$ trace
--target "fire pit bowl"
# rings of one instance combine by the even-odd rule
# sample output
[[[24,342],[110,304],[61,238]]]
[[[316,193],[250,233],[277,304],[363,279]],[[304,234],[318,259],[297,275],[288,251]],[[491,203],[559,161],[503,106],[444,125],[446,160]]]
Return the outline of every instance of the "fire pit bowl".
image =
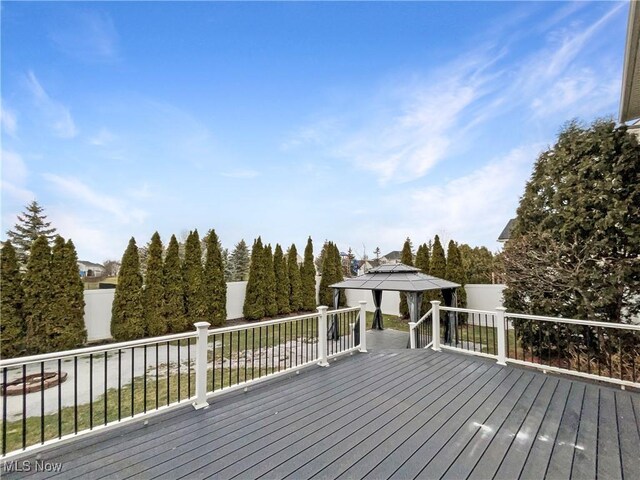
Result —
[[[59,376],[57,372],[44,372],[44,376],[40,373],[32,374],[17,379],[7,383],[6,385],[0,385],[0,395],[11,396],[35,392],[52,387],[64,382],[67,377],[67,372],[61,372]]]

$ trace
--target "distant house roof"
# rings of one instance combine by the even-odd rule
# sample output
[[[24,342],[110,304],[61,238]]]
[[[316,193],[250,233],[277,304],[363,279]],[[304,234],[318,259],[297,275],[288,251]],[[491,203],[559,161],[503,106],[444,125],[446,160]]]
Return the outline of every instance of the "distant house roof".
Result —
[[[622,84],[620,108],[620,121],[625,122],[636,119],[640,117],[640,2],[635,1],[630,2],[625,53],[624,58]]]
[[[512,230],[515,224],[516,219],[514,218],[509,220],[509,221],[498,238],[497,241],[501,242],[505,242],[510,239],[511,233]]]
[[[392,265],[382,265],[373,269],[362,275],[344,280],[344,281],[331,285],[331,288],[378,290],[409,292],[420,292],[430,290],[450,289],[460,287],[459,284],[421,273],[418,268],[399,263]]]
[[[402,252],[397,250],[396,251],[392,251],[388,253],[385,255],[383,256],[388,260],[400,260],[402,255]]]
[[[102,265],[97,263],[87,261],[79,260],[78,263],[81,264],[82,264],[87,267],[98,268],[106,268]]]

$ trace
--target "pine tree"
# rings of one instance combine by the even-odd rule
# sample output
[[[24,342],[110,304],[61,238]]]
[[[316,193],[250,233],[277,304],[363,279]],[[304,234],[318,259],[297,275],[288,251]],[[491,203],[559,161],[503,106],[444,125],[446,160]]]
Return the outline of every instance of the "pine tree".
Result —
[[[52,287],[51,264],[51,253],[47,237],[41,235],[32,244],[23,283],[24,295],[24,310],[26,326],[26,351],[30,354],[47,353],[50,349],[48,334],[48,327],[51,320]]]
[[[426,243],[421,244],[416,253],[415,266],[419,268],[421,272],[425,274],[429,274],[429,249]],[[430,298],[429,292],[425,292],[423,296],[423,300],[421,306],[421,316],[425,314],[431,307],[430,302],[429,304]]]
[[[302,295],[303,309],[307,311],[315,310],[317,305],[316,300],[316,271],[314,263],[313,250],[313,245],[311,237],[309,237],[305,248],[304,257],[304,261],[301,270],[301,283]]]
[[[323,246],[320,256],[323,259],[321,265],[321,277],[319,289],[319,301],[320,305],[328,306],[329,308],[333,308],[333,290],[328,285],[335,283],[334,280],[336,268],[335,263],[335,258],[333,254],[333,243],[327,241]]]
[[[333,276],[333,280],[329,285],[340,282],[344,280],[344,275],[342,265],[342,258],[338,249],[337,245],[333,244],[332,252],[333,256],[334,271]],[[339,296],[339,307],[346,307],[346,293],[344,289],[340,289]],[[333,295],[333,289],[331,289],[332,293]]]
[[[459,250],[455,242],[451,240],[448,245],[447,254],[446,270],[445,279],[463,285],[457,289],[457,306],[461,308],[466,308],[466,293],[464,286],[466,283],[466,279],[461,257]]]
[[[243,238],[235,247],[230,256],[231,269],[233,273],[232,277],[232,281],[247,281],[249,277],[249,273],[251,261],[249,251],[246,243]]]
[[[51,222],[46,221],[47,216],[42,214],[44,210],[34,199],[26,208],[22,215],[18,215],[18,223],[16,223],[13,230],[7,231],[7,236],[14,246],[19,263],[24,266],[27,262],[30,249],[33,242],[40,236],[44,236],[49,244],[52,242],[56,235],[56,231],[55,227],[51,227]]]
[[[182,266],[183,274],[185,306],[185,310],[187,318],[190,324],[206,320],[207,314],[203,276],[202,253],[198,231],[196,229],[189,234],[185,244],[185,258]]]
[[[262,260],[264,247],[259,236],[254,242],[251,253],[251,264],[243,308],[243,315],[248,320],[257,320],[262,318],[266,315],[264,290],[266,282],[266,273],[264,270],[264,263]]]
[[[401,254],[401,263],[406,265],[413,266],[413,258],[412,245],[411,241],[408,236],[406,240],[405,240]],[[400,294],[400,299],[399,310],[402,317],[406,319],[409,318],[409,309],[407,301],[406,296],[403,291]]]
[[[145,317],[145,333],[149,336],[161,336],[167,333],[168,329],[165,313],[164,296],[165,298],[164,285],[163,260],[162,259],[163,247],[160,236],[157,231],[152,236],[147,253],[147,261],[145,283],[143,294],[143,301]]]
[[[445,253],[438,235],[436,235],[433,242],[432,251],[430,262],[430,275],[442,279],[446,278],[446,262]],[[430,295],[431,300],[438,300],[441,302],[445,301],[440,290]]]
[[[226,300],[227,288],[225,279],[224,264],[222,253],[220,249],[221,244],[214,229],[210,230],[205,238],[206,242],[206,258],[204,270],[204,292],[206,301],[207,313],[207,320],[215,327],[223,326],[226,320]]]
[[[185,314],[184,295],[184,290],[178,240],[172,235],[168,246],[163,268],[164,304],[164,317],[167,324],[168,333],[180,333],[188,330],[190,326]]]
[[[15,249],[10,241],[5,241],[0,252],[0,265],[1,269],[0,282],[1,301],[0,324],[0,357],[4,359],[16,357],[23,354],[26,331],[26,325],[23,312],[24,294],[22,287],[22,277],[19,267]]]
[[[289,291],[289,300],[291,311],[296,312],[302,310],[302,285],[300,268],[298,264],[298,256],[295,244],[292,244],[287,253],[287,266],[290,290]]]
[[[144,337],[144,330],[145,318],[142,297],[142,276],[140,272],[138,249],[134,238],[132,237],[122,258],[112,309],[111,332],[114,339],[118,341],[128,341]]]
[[[277,288],[275,275],[273,255],[271,246],[269,243],[263,250],[263,260],[265,275],[265,311],[266,315],[272,317],[277,315],[278,310],[276,290]]]
[[[274,271],[276,286],[276,301],[279,314],[286,314],[290,313],[290,301],[289,297],[290,291],[290,287],[287,264],[280,245],[276,243],[274,255]]]
[[[48,351],[55,351],[67,350],[79,347],[86,342],[86,328],[84,322],[84,286],[78,270],[76,249],[70,239],[65,243],[63,237],[57,236],[51,252],[51,274],[52,282],[51,287],[50,320],[47,328],[48,344]]]

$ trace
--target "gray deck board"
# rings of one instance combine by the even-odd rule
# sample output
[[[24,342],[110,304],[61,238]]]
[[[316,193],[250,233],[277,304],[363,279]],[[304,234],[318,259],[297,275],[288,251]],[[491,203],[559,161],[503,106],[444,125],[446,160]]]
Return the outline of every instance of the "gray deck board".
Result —
[[[189,405],[149,418],[146,426],[140,421],[42,451],[38,459],[63,462],[63,470],[56,478],[165,478],[264,479],[437,478],[553,478],[640,478],[640,394],[562,376],[548,376],[530,369],[497,366],[494,361],[466,355],[428,350],[380,350],[341,358],[328,368],[312,367],[250,388],[249,392],[231,392],[212,399],[208,408],[196,411]],[[50,474],[4,474],[3,478],[50,478]]]

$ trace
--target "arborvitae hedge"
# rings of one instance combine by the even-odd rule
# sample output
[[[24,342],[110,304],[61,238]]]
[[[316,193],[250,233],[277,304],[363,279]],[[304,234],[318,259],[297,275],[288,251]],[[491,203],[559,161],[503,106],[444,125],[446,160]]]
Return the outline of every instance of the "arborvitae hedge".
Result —
[[[201,321],[205,321],[207,317],[207,312],[203,276],[202,253],[198,231],[197,229],[189,233],[185,246],[185,255],[184,262],[182,266],[185,304],[185,310],[188,321],[190,325]]]
[[[11,242],[7,240],[0,251],[0,266],[1,270],[0,279],[1,304],[0,321],[0,355],[3,359],[16,357],[23,354],[26,331],[26,326],[23,309],[24,295],[21,283],[22,277],[19,268],[16,252]]]
[[[415,266],[419,268],[422,273],[429,274],[429,249],[426,243],[421,244],[416,253]],[[421,306],[421,316],[425,314],[431,307],[429,300],[430,298],[428,290],[423,296],[423,300]]]
[[[263,246],[260,236],[253,243],[251,254],[251,264],[249,272],[249,277],[246,289],[245,301],[243,308],[243,314],[246,319],[251,320],[257,320],[263,318],[266,314],[264,298],[264,290],[266,281],[264,267],[264,262],[262,261],[263,253]]]
[[[302,310],[302,285],[300,268],[298,264],[298,256],[295,244],[292,244],[287,253],[287,266],[290,290],[289,291],[289,302],[291,311],[296,312]]]
[[[291,312],[289,299],[290,287],[287,264],[284,257],[282,249],[280,245],[276,243],[273,260],[274,264],[274,271],[276,286],[276,301],[279,314],[287,314]]]
[[[87,335],[84,320],[84,288],[77,265],[78,260],[74,245],[70,240],[65,243],[63,237],[57,236],[54,242],[51,259],[51,276],[53,281],[51,287],[52,300],[50,306],[51,318],[47,329],[48,333],[49,351],[57,351],[73,349],[82,346],[86,341]]]
[[[51,253],[46,236],[39,236],[31,246],[27,264],[27,268],[23,282],[24,296],[24,311],[27,330],[26,337],[26,352],[30,354],[47,353],[50,349],[48,334],[48,326],[51,320],[52,291],[51,287],[53,279],[51,273]]]
[[[313,245],[311,237],[309,237],[305,249],[304,256],[304,260],[301,271],[302,308],[307,311],[315,310],[317,306],[316,299],[316,273],[313,255]]]
[[[321,269],[321,278],[319,288],[319,304],[333,308],[333,289],[329,288],[330,284],[335,283],[334,281],[335,269],[333,253],[333,244],[328,241],[324,243],[323,248],[320,254],[320,258],[322,258]]]
[[[401,254],[401,263],[408,265],[413,266],[413,257],[411,240],[408,236],[406,240],[405,240]],[[399,310],[402,317],[406,319],[409,318],[409,309],[407,301],[406,296],[404,292],[400,292],[400,299]]]
[[[147,253],[147,259],[145,285],[143,293],[143,301],[145,317],[145,333],[149,336],[160,336],[166,334],[168,330],[167,322],[165,317],[164,292],[164,278],[162,254],[163,252],[163,247],[160,236],[156,231],[152,237]]]
[[[168,333],[180,333],[188,330],[190,326],[185,313],[184,298],[183,281],[179,250],[179,245],[175,235],[172,235],[167,250],[163,270],[165,320],[167,324]]]
[[[138,249],[134,238],[132,237],[123,256],[114,298],[112,311],[111,332],[114,339],[118,341],[127,341],[142,338],[144,334],[144,310],[142,302],[142,279],[139,262]]]
[[[445,279],[462,285],[463,286],[457,289],[457,295],[458,307],[462,308],[466,308],[466,293],[464,286],[466,283],[466,279],[461,257],[459,250],[455,242],[452,240],[448,243],[447,255],[446,274]]]
[[[216,232],[212,229],[208,233],[205,239],[207,252],[204,270],[204,292],[206,301],[207,313],[207,321],[211,323],[213,327],[219,327],[224,325],[227,317],[226,308],[226,299],[227,289],[224,270],[225,268],[220,247],[220,243]]]
[[[445,253],[437,234],[434,239],[430,264],[430,275],[434,276],[441,279],[446,279],[446,262]],[[440,291],[433,293],[431,299],[434,300],[444,301],[443,297]]]
[[[265,287],[264,291],[265,295],[264,302],[265,300],[265,312],[268,317],[276,316],[278,312],[276,289],[277,288],[274,267],[273,255],[271,246],[269,243],[263,250],[263,257],[265,276]]]

